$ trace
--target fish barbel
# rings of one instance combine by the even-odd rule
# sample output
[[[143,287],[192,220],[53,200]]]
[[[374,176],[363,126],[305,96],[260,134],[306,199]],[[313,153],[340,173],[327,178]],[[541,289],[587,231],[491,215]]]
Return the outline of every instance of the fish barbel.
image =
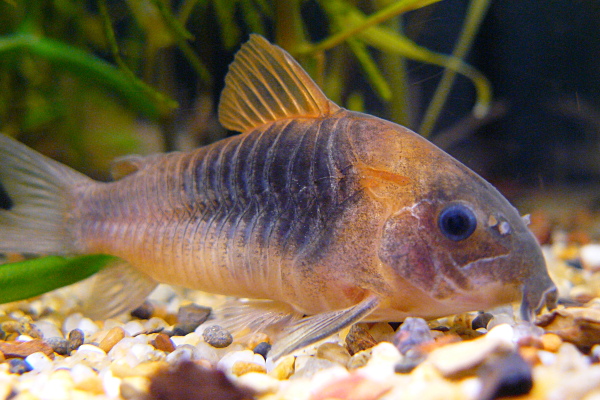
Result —
[[[460,312],[485,309],[521,299],[521,316],[527,320],[544,306],[554,307],[557,290],[549,277],[540,248],[515,208],[486,181],[425,139],[403,127],[372,116],[343,109],[329,100],[289,54],[254,34],[234,57],[218,109],[222,126],[242,133],[193,151],[129,157],[114,164],[115,182],[99,183],[0,134],[0,181],[10,200],[0,212],[0,251],[54,254],[106,253],[120,257],[123,262],[100,271],[90,295],[94,300],[91,314],[106,317],[138,306],[159,282],[252,300],[229,317],[255,325],[282,324],[284,334],[271,350],[275,358],[329,335],[357,321],[400,321],[408,316],[434,318]]]

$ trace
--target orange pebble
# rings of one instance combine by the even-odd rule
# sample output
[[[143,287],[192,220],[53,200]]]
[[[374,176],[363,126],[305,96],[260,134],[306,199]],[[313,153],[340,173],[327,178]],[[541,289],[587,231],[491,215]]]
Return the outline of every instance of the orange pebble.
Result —
[[[547,333],[543,335],[542,336],[541,338],[543,349],[552,352],[557,352],[563,341],[558,335],[557,335],[553,333]]]
[[[526,346],[524,346],[519,348],[519,353],[524,360],[529,364],[532,366],[537,364],[541,361],[540,360],[538,356],[538,349],[534,347]]]

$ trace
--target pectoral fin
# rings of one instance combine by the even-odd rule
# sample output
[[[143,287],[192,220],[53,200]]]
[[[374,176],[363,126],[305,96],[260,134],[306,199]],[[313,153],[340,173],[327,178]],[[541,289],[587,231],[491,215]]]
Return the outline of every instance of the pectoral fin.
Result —
[[[83,308],[84,314],[94,319],[106,318],[114,316],[127,311],[130,311],[141,305],[147,297],[157,285],[156,281],[136,269],[124,261],[117,261],[112,265],[105,268],[91,278],[90,284],[91,286],[89,297],[85,300]]]
[[[341,310],[318,314],[304,318],[286,327],[281,336],[275,343],[268,355],[275,360],[293,351],[311,344],[317,341],[325,338],[359,321],[368,315],[379,305],[380,301],[377,296],[371,295],[357,305]]]
[[[240,337],[247,333],[263,332],[267,333],[270,328],[291,324],[301,319],[303,315],[299,313],[287,304],[270,300],[230,299],[223,305],[214,310],[215,319],[207,323],[210,324],[218,324],[235,335]]]

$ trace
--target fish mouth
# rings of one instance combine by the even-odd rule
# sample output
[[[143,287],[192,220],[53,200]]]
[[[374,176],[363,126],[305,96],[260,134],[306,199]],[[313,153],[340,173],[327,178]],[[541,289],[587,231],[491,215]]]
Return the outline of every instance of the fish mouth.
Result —
[[[522,301],[520,307],[520,313],[522,319],[529,322],[533,321],[535,315],[541,311],[545,305],[550,311],[556,307],[558,296],[558,292],[556,287],[549,277],[544,277],[547,279],[539,280],[531,280],[534,282],[529,282],[524,285],[522,291]]]

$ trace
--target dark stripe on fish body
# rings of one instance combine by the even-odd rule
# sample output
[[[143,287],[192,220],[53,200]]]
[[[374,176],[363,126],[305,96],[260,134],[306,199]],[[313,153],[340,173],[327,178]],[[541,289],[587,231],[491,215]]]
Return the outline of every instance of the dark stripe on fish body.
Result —
[[[14,204],[11,198],[9,197],[7,192],[2,185],[1,181],[0,184],[0,208],[7,210],[10,210],[14,205]]]

